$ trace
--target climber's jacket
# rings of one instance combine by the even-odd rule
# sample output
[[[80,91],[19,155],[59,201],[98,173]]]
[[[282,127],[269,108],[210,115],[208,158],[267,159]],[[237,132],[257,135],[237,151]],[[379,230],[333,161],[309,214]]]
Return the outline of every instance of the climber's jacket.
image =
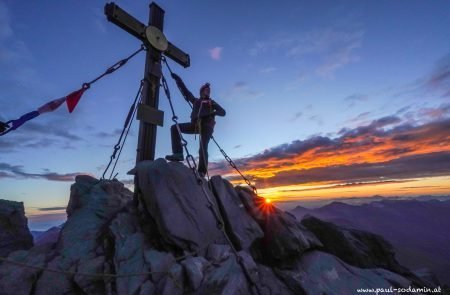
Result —
[[[175,80],[180,90],[184,97],[188,102],[192,103],[193,107],[191,114],[191,121],[196,124],[200,118],[202,123],[202,124],[213,125],[214,127],[215,121],[215,116],[225,116],[226,112],[217,102],[210,98],[197,98],[189,91],[180,77],[175,74],[171,75]]]

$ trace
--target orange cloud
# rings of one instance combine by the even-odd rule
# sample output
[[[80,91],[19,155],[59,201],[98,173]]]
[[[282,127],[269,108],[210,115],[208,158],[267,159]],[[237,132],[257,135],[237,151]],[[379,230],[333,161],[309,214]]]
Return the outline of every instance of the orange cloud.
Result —
[[[256,183],[258,187],[266,188],[290,185],[296,185],[316,183],[320,184],[343,185],[355,183],[368,183],[394,181],[432,176],[439,176],[450,175],[450,119],[436,121],[416,126],[403,123],[399,118],[391,116],[376,120],[369,124],[352,129],[342,129],[337,138],[322,137],[318,136],[303,141],[298,140],[268,149],[263,152],[253,156],[235,160],[245,175],[249,175]],[[213,173],[228,175],[233,182],[239,183],[241,179],[224,163],[213,163]],[[365,186],[373,188],[374,185]]]

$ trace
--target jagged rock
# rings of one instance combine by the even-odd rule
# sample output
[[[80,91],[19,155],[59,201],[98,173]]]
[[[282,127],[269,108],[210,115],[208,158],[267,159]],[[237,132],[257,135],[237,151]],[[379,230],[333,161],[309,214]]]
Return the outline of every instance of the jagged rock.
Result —
[[[409,270],[399,264],[396,260],[392,245],[387,242],[384,238],[378,235],[364,231],[340,227],[312,216],[308,215],[300,221],[302,224],[316,235],[323,245],[323,250],[338,257],[347,263],[362,268],[372,268],[381,267],[401,274],[410,275]]]
[[[150,281],[147,280],[143,285],[142,283],[139,293],[139,295],[145,295],[154,294],[155,292],[155,288],[154,284]]]
[[[68,259],[63,256],[58,256],[45,265],[46,268],[53,270],[60,271],[58,272],[48,271],[44,271],[40,274],[39,278],[36,283],[35,288],[34,294],[39,295],[56,294],[54,295],[72,294],[77,292],[71,279],[63,272],[76,272],[76,265],[74,264]],[[85,284],[88,280],[93,280],[87,276]]]
[[[22,202],[9,201],[0,199],[0,257],[7,257],[12,252],[18,250],[27,250],[33,246],[33,239],[27,225],[27,218],[25,217],[24,206]]]
[[[119,212],[109,225],[109,236],[112,240],[114,253],[109,253],[113,258],[113,265],[115,273],[122,275],[133,273],[149,273],[149,268],[144,259],[144,252],[146,249],[150,250],[150,246],[147,242],[143,233],[139,231],[139,223],[132,206],[127,206],[127,210]],[[140,286],[146,282],[148,275],[139,275],[128,277],[120,277],[116,279],[116,287],[119,294],[134,294],[139,290]]]
[[[249,249],[255,239],[265,236],[257,222],[248,215],[241,200],[231,184],[219,176],[213,176],[210,181],[215,196],[220,210],[225,221],[225,227],[237,249]]]
[[[101,182],[89,176],[76,176],[76,182],[71,188],[71,194],[69,204],[67,208],[68,219],[61,231],[60,237],[57,244],[58,256],[47,264],[57,269],[66,270],[77,271],[78,264],[89,259],[95,259],[97,256],[98,239],[100,239],[104,233],[106,226],[116,214],[126,206],[132,199],[132,193],[124,187],[122,183],[116,181],[106,182]],[[37,286],[37,291],[42,290],[42,294],[50,292],[49,285],[51,285],[51,281],[58,280],[58,284],[54,285],[51,289],[52,294],[64,294],[73,288],[73,283],[65,277],[63,278],[58,274],[45,272],[38,281]],[[84,286],[97,285],[97,277],[86,276],[82,282]]]
[[[262,247],[266,257],[278,263],[288,263],[292,262],[293,258],[297,257],[307,250],[322,246],[320,241],[306,228],[296,221],[295,217],[278,209],[271,204],[266,204],[262,198],[256,196],[247,189],[237,188],[237,191],[248,212],[260,225],[263,229],[264,233],[264,239]]]
[[[0,294],[26,295],[30,294],[37,277],[41,272],[39,269],[27,268],[5,262],[0,265]],[[7,259],[21,263],[37,266],[44,266],[45,264],[46,255],[34,249],[30,251],[19,250],[12,253],[7,257]]]
[[[145,261],[149,264],[151,271],[155,273],[151,275],[154,282],[160,281],[163,277],[164,278],[171,268],[176,262],[174,257],[171,253],[161,252],[152,249],[144,253],[144,257]]]
[[[431,286],[438,286],[441,284],[440,283],[437,277],[430,269],[426,268],[421,268],[423,269],[418,269],[413,271],[414,276],[415,275],[428,285]]]
[[[199,286],[200,286],[204,276],[204,269],[211,264],[204,258],[202,257],[189,257],[181,262],[185,270],[188,280],[188,284],[192,290],[197,290]]]
[[[198,291],[198,294],[218,294],[222,295],[243,294],[251,294],[251,290],[246,277],[240,265],[239,265],[235,256],[231,255],[217,267],[212,268],[208,270],[201,286]]]
[[[158,287],[156,293],[156,294],[167,295],[174,295],[183,294],[184,290],[184,284],[183,269],[180,264],[173,264],[169,270],[169,274],[159,281]]]
[[[141,193],[141,201],[145,203],[146,208],[157,224],[158,230],[164,240],[167,244],[176,246],[184,250],[189,251],[204,252],[209,244],[216,243],[226,243],[222,233],[216,226],[217,222],[211,210],[207,207],[208,203],[200,185],[199,186],[191,170],[181,163],[173,162],[168,163],[162,159],[158,159],[155,161],[144,161],[139,163],[136,168],[138,180],[138,186]],[[209,190],[206,183],[203,184],[205,190],[208,194],[211,201],[215,203],[215,198]]]
[[[259,283],[259,288],[261,295],[284,294],[282,295],[294,294],[286,285],[285,283],[278,278],[272,269],[262,264],[258,264],[257,267],[258,267]]]
[[[51,228],[35,237],[34,238],[34,244],[35,246],[39,245],[50,244],[56,243],[58,240],[62,226],[63,225],[59,226],[56,226]]]
[[[105,294],[104,281],[103,277],[89,277],[82,275],[75,275],[74,280],[80,288],[87,294]],[[100,274],[104,273],[104,265],[106,261],[105,256],[99,256],[92,259],[88,259],[80,261],[78,265],[77,272],[84,274]]]
[[[101,269],[101,265],[90,264],[90,260],[98,262],[99,252],[98,242],[105,233],[108,222],[132,200],[132,194],[129,190],[125,189],[123,184],[117,181],[100,182],[89,176],[77,176],[75,184],[71,188],[71,194],[69,204],[67,208],[68,219],[61,230],[60,237],[56,245],[48,250],[41,266],[46,268],[63,272],[76,272],[82,269]],[[84,287],[92,291],[93,286],[101,295],[103,289],[98,284],[98,278],[90,276],[77,276],[73,279],[63,273],[44,271],[34,271],[34,294],[63,294],[81,292]],[[41,246],[22,255],[21,261],[29,262],[34,260],[35,253]],[[0,285],[10,285],[14,283],[11,276],[0,277]],[[16,294],[8,289],[7,294]],[[1,265],[0,272],[3,271],[3,265]]]
[[[216,197],[209,191],[212,202],[219,200],[227,232],[235,235],[234,244],[249,248],[238,252],[239,260],[216,225],[216,219],[208,208],[202,190],[195,181],[191,171],[180,163],[167,163],[162,159],[137,167],[139,203],[132,199],[132,193],[117,181],[100,181],[87,176],[78,177],[71,189],[71,198],[67,209],[68,219],[61,231],[58,241],[34,247],[27,251],[12,252],[7,259],[44,268],[44,270],[15,265],[5,262],[0,264],[0,295],[50,294],[54,295],[81,294],[141,295],[166,294],[257,294],[329,294],[353,294],[357,287],[408,286],[416,283],[411,276],[397,273],[403,269],[389,260],[389,251],[372,246],[372,239],[365,235],[346,234],[342,237],[351,241],[339,240],[338,246],[359,247],[356,263],[367,268],[353,267],[325,250],[333,245],[327,241],[322,244],[311,231],[299,223],[291,216],[272,206],[262,206],[262,200],[243,188],[236,188],[239,197],[246,210],[238,209],[241,203],[227,200],[235,197],[226,182],[216,177]],[[264,237],[256,236],[252,218],[264,232]],[[118,277],[101,277],[106,274],[112,274]],[[243,219],[243,225],[236,224]]]
[[[293,268],[288,270],[283,270],[277,269],[276,272],[295,294],[318,295],[326,294],[328,295],[355,294],[358,288],[378,288],[403,287],[407,288],[413,283],[400,275],[381,268],[369,269],[363,269],[351,266],[341,260],[330,254],[315,250],[304,253]]]
[[[215,244],[211,244],[207,249],[206,258],[211,261],[216,262],[220,262],[228,258],[231,254],[231,247],[228,245]]]
[[[67,208],[68,219],[61,231],[60,238],[58,242],[58,248],[62,249],[62,255],[73,261],[90,254],[93,254],[97,245],[96,240],[103,233],[103,226],[107,224],[128,202],[132,201],[132,193],[125,188],[123,184],[117,181],[107,182],[99,182],[96,179],[86,175],[76,176],[76,182],[71,188],[71,194],[69,204]]]

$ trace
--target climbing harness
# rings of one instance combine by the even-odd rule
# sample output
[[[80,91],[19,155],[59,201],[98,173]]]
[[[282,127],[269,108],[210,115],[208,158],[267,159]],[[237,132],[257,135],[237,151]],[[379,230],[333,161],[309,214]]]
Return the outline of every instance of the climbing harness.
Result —
[[[250,285],[252,293],[256,292],[258,294],[262,294],[258,286],[253,279],[247,268],[244,263],[242,258],[239,254],[232,241],[225,229],[225,224],[220,212],[216,207],[206,189],[203,184],[203,180],[198,171],[196,162],[193,156],[191,155],[187,146],[187,142],[184,138],[178,123],[178,118],[175,112],[169,88],[166,80],[163,74],[161,76],[162,86],[169,103],[171,109],[172,115],[172,121],[174,122],[182,143],[182,145],[186,153],[186,161],[188,166],[192,171],[196,180],[198,185],[200,186],[205,197],[208,203],[207,207],[210,209],[217,223],[217,227],[221,230],[234,255],[235,255],[237,261]]]
[[[138,99],[142,100],[142,91],[144,83],[144,80],[141,80],[141,82],[133,103],[132,105],[131,105],[118,141],[114,148],[112,155],[110,156],[110,160],[103,173],[101,179],[105,179],[105,175],[107,172],[114,159],[117,159],[114,164],[110,174],[109,180],[111,180],[122,151],[124,146],[134,118],[137,110],[137,105]],[[119,150],[119,153],[116,158],[116,155]],[[123,139],[124,134],[126,135]],[[114,178],[118,175],[116,174]]]

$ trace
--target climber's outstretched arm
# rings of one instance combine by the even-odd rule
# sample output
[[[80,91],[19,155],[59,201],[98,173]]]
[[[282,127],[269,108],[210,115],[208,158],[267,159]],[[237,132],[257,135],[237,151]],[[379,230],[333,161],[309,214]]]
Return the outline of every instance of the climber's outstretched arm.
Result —
[[[172,77],[176,82],[182,94],[187,101],[193,104],[194,103],[196,99],[190,91],[189,91],[180,77],[174,73],[172,73]]]

